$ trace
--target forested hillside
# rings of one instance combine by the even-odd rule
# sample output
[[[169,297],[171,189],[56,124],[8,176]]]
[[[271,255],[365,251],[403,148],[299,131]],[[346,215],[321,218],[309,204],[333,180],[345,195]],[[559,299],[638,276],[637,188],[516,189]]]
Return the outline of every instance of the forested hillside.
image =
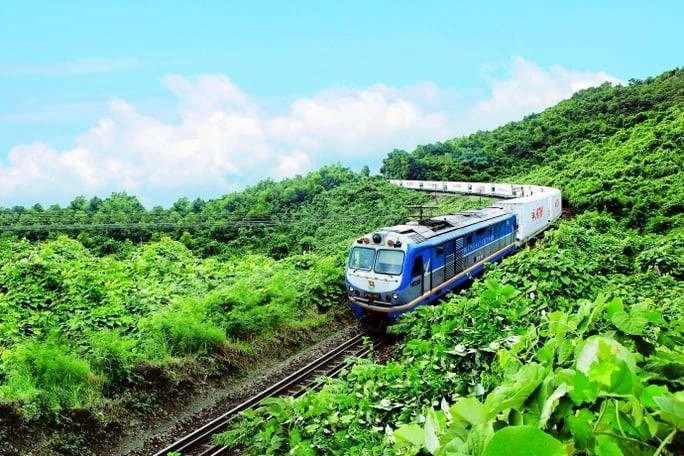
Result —
[[[415,201],[415,195],[398,190],[377,177],[369,178],[367,174],[358,174],[337,164],[308,174],[279,182],[265,180],[241,192],[229,194],[220,199],[207,201],[182,197],[169,208],[156,207],[146,210],[137,197],[121,192],[104,199],[77,197],[66,207],[53,205],[46,209],[37,204],[32,207],[0,208],[0,234],[6,239],[46,240],[64,234],[74,237],[94,254],[101,256],[111,254],[125,255],[136,244],[157,240],[163,235],[179,241],[200,257],[238,257],[246,253],[262,253],[277,258],[310,251],[331,252],[330,245],[375,225],[404,219],[407,215],[406,201]],[[329,239],[321,244],[318,239]]]
[[[563,189],[564,195],[575,211],[602,210],[619,219],[623,226],[638,228],[647,232],[682,226],[684,189],[682,184],[684,126],[684,70],[678,69],[644,81],[631,80],[629,86],[613,86],[607,83],[599,87],[579,91],[574,96],[539,114],[534,114],[491,131],[477,133],[438,144],[421,146],[411,153],[395,150],[384,161],[381,171],[385,177],[415,179],[524,182],[555,186]]]
[[[628,86],[603,86],[582,91],[546,111],[496,129],[432,145],[421,146],[411,153],[395,150],[385,159],[382,171],[387,178],[544,183],[562,189],[569,216],[531,248],[527,248],[488,270],[483,279],[439,306],[423,308],[404,319],[394,330],[406,337],[398,357],[382,365],[364,361],[355,364],[344,379],[330,381],[324,389],[298,400],[274,399],[219,439],[226,444],[244,446],[248,454],[363,454],[508,455],[512,454],[671,455],[684,453],[684,349],[684,219],[682,213],[684,182],[681,171],[684,154],[684,70],[678,69],[644,81],[631,81]]]

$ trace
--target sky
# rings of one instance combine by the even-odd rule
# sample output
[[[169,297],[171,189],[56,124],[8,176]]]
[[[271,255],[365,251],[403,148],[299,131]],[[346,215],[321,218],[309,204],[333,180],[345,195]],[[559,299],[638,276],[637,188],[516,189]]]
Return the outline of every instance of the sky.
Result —
[[[181,197],[213,199],[269,178],[279,180],[338,163],[358,171],[366,164],[376,174],[385,156],[394,149],[414,150],[417,145],[433,143],[497,127],[552,106],[581,89],[605,83],[627,84],[630,79],[643,79],[682,66],[682,25],[684,21],[684,2],[672,0],[514,1],[258,1],[64,1],[0,0],[0,207],[67,204],[79,195],[104,198],[117,191],[135,195],[146,207],[169,206]]]

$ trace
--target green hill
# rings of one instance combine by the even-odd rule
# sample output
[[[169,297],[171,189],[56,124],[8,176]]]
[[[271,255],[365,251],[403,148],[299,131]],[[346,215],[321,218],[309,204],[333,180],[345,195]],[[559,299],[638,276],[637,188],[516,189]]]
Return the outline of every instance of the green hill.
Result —
[[[594,209],[607,212],[619,219],[623,226],[649,232],[658,232],[684,226],[684,178],[681,172],[684,162],[684,69],[677,69],[643,81],[631,81],[628,86],[616,86],[606,83],[599,87],[582,90],[551,108],[488,132],[481,132],[435,145],[419,146],[414,152],[394,151],[384,160],[382,172],[385,177],[417,179],[481,181],[505,181],[551,185],[561,188],[568,203],[577,212]]]
[[[385,160],[381,171],[386,178],[512,182],[544,184],[562,188],[569,215],[532,248],[527,248],[488,270],[482,280],[438,306],[425,307],[403,318],[393,330],[405,337],[394,359],[383,364],[361,361],[351,368],[346,377],[298,400],[274,399],[220,438],[225,444],[244,446],[246,454],[370,454],[500,455],[504,454],[671,455],[684,453],[684,349],[684,238],[682,158],[684,151],[684,71],[678,69],[644,81],[631,81],[628,86],[605,85],[583,91],[549,109],[496,129],[437,144],[421,146],[412,152],[394,150]]]

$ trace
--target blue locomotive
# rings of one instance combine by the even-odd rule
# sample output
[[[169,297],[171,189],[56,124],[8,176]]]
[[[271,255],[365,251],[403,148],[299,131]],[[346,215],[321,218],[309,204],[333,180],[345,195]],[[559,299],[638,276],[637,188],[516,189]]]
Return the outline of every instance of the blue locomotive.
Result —
[[[351,247],[346,272],[346,285],[351,308],[356,318],[365,326],[378,329],[395,322],[400,315],[415,308],[435,301],[481,272],[485,263],[494,262],[515,251],[518,246],[547,227],[560,216],[560,191],[546,187],[521,187],[520,194],[493,206],[379,229],[358,238]],[[398,183],[410,188],[425,189],[428,185],[417,185],[415,180]],[[440,191],[444,191],[448,183],[440,183]],[[469,193],[477,193],[471,185]],[[494,190],[490,184],[487,189]]]

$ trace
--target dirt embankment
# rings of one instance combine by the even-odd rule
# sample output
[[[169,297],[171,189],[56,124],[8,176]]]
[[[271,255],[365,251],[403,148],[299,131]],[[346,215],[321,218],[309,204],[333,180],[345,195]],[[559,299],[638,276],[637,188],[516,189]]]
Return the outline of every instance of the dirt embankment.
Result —
[[[273,340],[268,344],[259,347],[255,356],[236,361],[234,356],[216,357],[205,360],[185,360],[171,366],[140,365],[134,370],[129,389],[112,393],[112,399],[103,411],[73,410],[50,420],[48,424],[24,420],[16,407],[0,404],[0,456],[138,456],[154,454],[188,432],[221,415],[266,387],[274,383],[320,356],[350,337],[358,330],[349,318],[343,318],[328,327],[290,337]]]

